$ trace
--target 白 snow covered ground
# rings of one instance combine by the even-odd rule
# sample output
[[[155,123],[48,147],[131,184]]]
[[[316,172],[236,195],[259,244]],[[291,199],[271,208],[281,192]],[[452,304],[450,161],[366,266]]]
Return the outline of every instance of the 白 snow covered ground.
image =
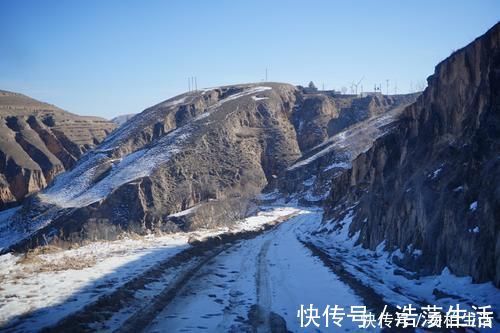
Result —
[[[296,213],[298,209],[285,207],[259,213],[240,222],[230,229],[204,230],[196,232],[144,237],[107,242],[96,242],[75,249],[36,254],[26,256],[7,254],[0,256],[0,328],[5,325],[13,331],[25,332],[38,330],[42,327],[55,324],[59,320],[93,302],[101,296],[112,292],[136,276],[186,249],[190,247],[188,239],[201,239],[225,233],[259,229],[264,225],[285,216]]]
[[[312,211],[302,210],[299,214],[271,231],[249,240],[241,241],[217,256],[200,270],[196,274],[180,291],[178,296],[157,316],[146,330],[148,332],[175,332],[207,330],[211,332],[230,332],[251,331],[252,327],[261,332],[269,332],[269,317],[272,312],[286,321],[287,329],[295,332],[302,331],[297,314],[301,304],[307,307],[311,302],[322,311],[327,305],[336,304],[345,307],[363,304],[363,300],[316,258],[310,252],[298,239],[308,221],[316,221],[321,219],[321,211]],[[252,317],[252,309],[259,309],[263,323],[251,323],[246,319]],[[356,328],[352,323],[346,321],[342,328]]]

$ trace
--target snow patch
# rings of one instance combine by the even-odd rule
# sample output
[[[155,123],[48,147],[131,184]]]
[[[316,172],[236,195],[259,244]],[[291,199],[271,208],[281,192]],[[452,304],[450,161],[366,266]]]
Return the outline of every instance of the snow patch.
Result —
[[[437,169],[434,172],[428,176],[432,179],[433,179],[437,178],[440,173],[441,173],[442,169],[442,167],[441,167]]]
[[[193,213],[200,207],[196,206],[195,206],[188,209],[172,214],[171,214],[167,217],[180,217],[188,215]]]
[[[475,227],[467,230],[471,233],[479,233],[480,231],[480,230],[479,226],[475,226]]]
[[[323,171],[326,172],[332,169],[340,168],[343,169],[347,169],[351,167],[351,165],[350,163],[342,162],[335,162],[326,167]]]
[[[251,87],[246,89],[242,91],[231,95],[219,101],[209,108],[211,109],[215,109],[219,107],[223,104],[230,101],[246,96],[257,93],[263,92],[268,90],[272,90],[272,87],[264,86],[254,86],[256,87]]]
[[[212,105],[203,113],[198,116],[193,120],[197,121],[203,119],[211,115],[217,108],[221,107],[225,103],[246,96],[262,92],[269,90],[272,90],[272,87],[264,86],[254,86],[256,87],[251,87],[243,90],[243,91],[233,94],[219,101]],[[268,99],[268,97],[260,97],[252,96],[253,99],[256,100]]]

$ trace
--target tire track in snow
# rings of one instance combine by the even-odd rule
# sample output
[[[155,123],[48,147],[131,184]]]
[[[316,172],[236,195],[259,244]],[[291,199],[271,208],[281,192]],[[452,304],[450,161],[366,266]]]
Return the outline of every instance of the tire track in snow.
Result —
[[[257,262],[256,287],[257,301],[257,305],[256,309],[258,322],[257,328],[257,332],[268,332],[270,327],[271,294],[269,280],[268,281],[267,259],[267,255],[271,242],[270,238],[264,242],[258,255]]]

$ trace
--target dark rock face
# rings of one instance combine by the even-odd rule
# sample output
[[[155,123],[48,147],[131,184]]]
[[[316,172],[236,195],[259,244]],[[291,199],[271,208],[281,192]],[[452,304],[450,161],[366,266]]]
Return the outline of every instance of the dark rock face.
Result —
[[[71,114],[51,105],[37,101],[23,95],[4,91],[0,91],[0,209],[19,203],[28,195],[43,188],[58,174],[72,167],[85,151],[92,148],[114,129],[114,124],[97,117],[84,117]]]
[[[276,183],[293,163],[311,146],[328,138],[328,124],[335,118],[350,117],[361,120],[369,116],[374,110],[355,109],[361,115],[355,116],[346,111],[337,112],[337,105],[356,104],[359,97],[333,96],[318,93],[306,94],[294,85],[266,83],[261,85],[251,84],[217,88],[183,94],[154,106],[137,115],[108,136],[98,147],[84,155],[72,169],[56,178],[50,187],[33,197],[14,217],[30,236],[16,247],[20,249],[43,243],[48,239],[71,240],[75,238],[108,237],[88,228],[108,230],[94,225],[111,225],[119,229],[142,233],[158,230],[185,230],[201,226],[208,227],[221,223],[219,210],[226,209],[232,212],[246,207],[242,202],[258,193],[269,184]],[[188,222],[174,214],[197,205],[196,214],[203,216]],[[394,107],[400,102],[380,106],[379,113]],[[378,97],[362,97],[365,106]],[[315,128],[321,128],[321,134],[317,137]],[[355,120],[345,121],[346,126]],[[300,129],[306,125],[307,131]]]
[[[371,148],[354,159],[351,168],[332,181],[332,189],[326,204],[325,220],[337,216],[338,207],[348,207],[356,205],[354,209],[355,216],[350,232],[360,231],[359,244],[372,249],[384,241],[389,250],[398,248],[409,255],[402,262],[407,266],[425,273],[439,273],[446,266],[457,275],[470,275],[477,282],[492,281],[500,287],[500,77],[500,23],[487,33],[436,66],[435,72],[428,80],[428,87],[415,103],[403,111],[394,129],[377,139]],[[410,256],[411,249],[420,249],[424,254],[417,258]]]

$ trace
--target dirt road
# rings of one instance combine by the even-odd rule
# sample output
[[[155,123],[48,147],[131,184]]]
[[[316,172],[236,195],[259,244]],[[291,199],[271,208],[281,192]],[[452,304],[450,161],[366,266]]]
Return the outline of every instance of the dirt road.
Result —
[[[200,268],[178,292],[176,296],[156,317],[144,331],[149,332],[232,332],[251,331],[264,332],[289,330],[294,331],[300,330],[300,319],[296,316],[301,304],[307,306],[312,303],[322,313],[327,304],[346,307],[363,304],[362,300],[303,245],[297,238],[305,224],[321,217],[319,213],[307,212],[290,219],[278,227],[255,238],[237,242],[214,257]],[[347,328],[350,323],[346,321],[342,328]]]

